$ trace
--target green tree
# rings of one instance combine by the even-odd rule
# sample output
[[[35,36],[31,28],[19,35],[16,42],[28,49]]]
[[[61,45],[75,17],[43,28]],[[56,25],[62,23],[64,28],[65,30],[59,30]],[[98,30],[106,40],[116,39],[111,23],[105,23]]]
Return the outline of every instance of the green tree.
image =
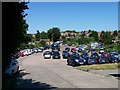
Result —
[[[97,31],[91,31],[91,35],[90,33],[89,37],[94,37],[95,41],[98,41],[98,35]]]
[[[16,52],[20,46],[22,42],[24,42],[25,35],[28,29],[26,28],[28,28],[28,24],[26,24],[26,20],[24,18],[27,14],[23,11],[27,9],[28,9],[27,3],[23,2],[19,3],[21,2],[14,2],[8,3],[10,2],[3,2],[2,5],[2,23],[3,27],[2,25],[3,33],[2,31],[3,40],[4,42],[2,46],[3,46],[2,49],[2,61],[3,59],[2,66],[3,70],[2,68],[3,72],[5,68],[6,67],[12,53],[16,53]]]
[[[24,42],[26,43],[31,42],[33,38],[31,34],[25,34],[25,38]]]
[[[43,39],[48,39],[48,33],[47,33],[43,31],[40,33],[40,38]]]
[[[55,42],[59,40],[60,40],[60,35],[61,37],[60,30],[60,29],[56,27],[52,27],[54,28],[48,30],[48,36],[51,41]]]
[[[117,36],[118,34],[117,30],[116,29],[113,33],[113,36]]]
[[[40,39],[40,33],[37,29],[37,32],[35,36],[36,37],[36,41],[39,41]]]
[[[46,42],[43,40],[41,40],[40,43],[41,46],[46,46]]]

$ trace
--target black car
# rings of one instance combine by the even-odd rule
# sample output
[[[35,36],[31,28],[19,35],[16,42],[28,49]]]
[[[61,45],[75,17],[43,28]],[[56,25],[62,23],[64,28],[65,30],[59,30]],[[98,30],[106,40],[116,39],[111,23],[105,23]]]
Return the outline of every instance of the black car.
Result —
[[[62,53],[63,59],[65,59],[69,57],[69,53],[67,51],[63,51]]]
[[[51,47],[51,49],[58,48],[59,52],[60,50],[60,46],[57,44],[52,44]]]
[[[51,58],[56,59],[60,59],[60,55],[59,51],[54,51],[53,53],[53,57]]]
[[[66,46],[65,51],[69,52],[71,50],[69,49],[71,48],[67,47]]]

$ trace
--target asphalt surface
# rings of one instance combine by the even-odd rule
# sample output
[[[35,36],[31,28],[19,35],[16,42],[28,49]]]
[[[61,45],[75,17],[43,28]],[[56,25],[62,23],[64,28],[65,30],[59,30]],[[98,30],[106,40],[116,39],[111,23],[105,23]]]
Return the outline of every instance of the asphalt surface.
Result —
[[[44,55],[41,53],[36,53],[32,55],[19,58],[20,70],[20,72],[18,76],[16,84],[16,88],[47,88],[51,89],[58,88],[118,88],[118,80],[114,78],[110,77],[105,77],[101,75],[96,74],[82,71],[66,65],[66,59],[44,59],[42,55]]]

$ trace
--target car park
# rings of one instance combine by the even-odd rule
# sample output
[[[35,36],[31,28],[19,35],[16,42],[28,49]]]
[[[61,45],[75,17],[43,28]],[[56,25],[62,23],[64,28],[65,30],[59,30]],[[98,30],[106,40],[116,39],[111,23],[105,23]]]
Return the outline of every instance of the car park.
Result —
[[[51,53],[50,51],[46,51],[43,53],[44,59],[50,59],[52,54]]]
[[[61,57],[59,51],[54,51],[53,54],[52,58],[55,59],[60,59]]]
[[[88,58],[88,64],[98,64],[99,62],[99,57],[98,53],[94,53],[91,55],[92,56]]]
[[[67,65],[75,66],[80,65],[82,65],[86,63],[86,60],[80,56],[80,55],[76,53],[73,53],[69,56],[71,57],[68,57],[67,61]]]
[[[8,65],[4,73],[3,72],[3,77],[7,78],[8,77],[12,77],[17,73],[19,72],[19,64],[17,60],[15,59],[17,58],[11,57],[9,61]]]
[[[62,53],[63,59],[65,59],[69,57],[69,53],[68,52],[64,50]]]

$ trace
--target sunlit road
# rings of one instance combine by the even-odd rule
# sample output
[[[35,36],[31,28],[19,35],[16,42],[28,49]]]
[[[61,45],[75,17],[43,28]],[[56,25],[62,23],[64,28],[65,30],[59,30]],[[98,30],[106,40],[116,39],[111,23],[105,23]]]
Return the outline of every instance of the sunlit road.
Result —
[[[41,53],[36,53],[30,56],[23,57],[19,59],[20,69],[20,74],[16,84],[16,88],[118,88],[118,80],[110,77],[107,77],[101,76],[91,73],[78,70],[70,66],[67,66],[66,63],[66,59],[44,59],[42,55],[44,55]]]

